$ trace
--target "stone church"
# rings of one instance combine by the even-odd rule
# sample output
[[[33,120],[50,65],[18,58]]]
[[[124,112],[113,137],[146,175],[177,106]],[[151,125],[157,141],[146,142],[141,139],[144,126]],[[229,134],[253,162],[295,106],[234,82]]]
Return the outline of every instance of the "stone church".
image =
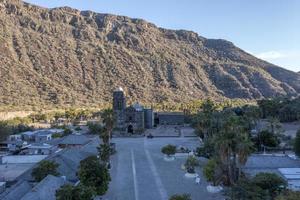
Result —
[[[149,108],[145,108],[141,105],[138,103],[136,103],[127,107],[126,102],[126,98],[123,90],[120,86],[118,89],[113,92],[113,108],[115,119],[115,130],[121,134],[124,135],[128,135],[139,134],[143,133],[145,129],[148,129],[153,128],[154,124],[154,116],[153,109]]]

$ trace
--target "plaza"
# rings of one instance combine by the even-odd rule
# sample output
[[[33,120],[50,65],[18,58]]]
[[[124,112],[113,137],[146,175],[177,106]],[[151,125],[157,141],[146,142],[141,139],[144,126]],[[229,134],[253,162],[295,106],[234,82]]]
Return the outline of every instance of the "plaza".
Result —
[[[197,172],[200,176],[201,180],[201,184],[196,184],[194,178],[185,178],[185,170],[181,169],[187,157],[185,156],[176,157],[174,161],[164,161],[164,155],[160,152],[162,147],[169,144],[186,147],[193,151],[195,149],[200,145],[198,137],[169,137],[148,139],[144,137],[139,138],[114,138],[112,142],[116,143],[117,152],[112,158],[112,164],[111,175],[112,179],[109,190],[103,199],[118,200],[167,200],[171,195],[187,193],[190,194],[193,200],[203,199],[208,200],[212,199],[216,200],[225,198],[220,194],[212,194],[207,192],[206,187],[208,184],[202,174],[202,170],[197,168]],[[203,166],[200,162],[200,167]]]

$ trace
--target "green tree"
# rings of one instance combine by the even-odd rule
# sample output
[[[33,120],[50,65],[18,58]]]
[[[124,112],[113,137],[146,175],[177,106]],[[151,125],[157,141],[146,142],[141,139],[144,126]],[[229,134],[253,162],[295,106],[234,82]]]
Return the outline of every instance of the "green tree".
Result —
[[[74,186],[69,184],[65,184],[67,185],[64,185],[59,189],[56,191],[56,199],[59,200],[92,200],[93,198],[96,194],[94,190],[94,188],[85,186],[81,184],[77,185],[79,186]]]
[[[54,162],[55,161],[44,160],[40,162],[37,167],[33,169],[32,174],[33,178],[34,176],[35,181],[39,182],[40,181],[46,177],[46,176],[50,174],[56,176],[60,175],[59,174],[59,171],[58,173],[57,169],[59,166],[60,165]]]
[[[263,146],[272,147],[276,147],[280,144],[280,140],[277,135],[267,130],[262,130],[264,131],[259,132],[256,138],[254,139],[257,147],[260,148],[263,144]]]
[[[113,110],[111,109],[105,109],[101,114],[101,116],[103,120],[104,126],[101,130],[101,131],[99,136],[101,140],[102,138],[103,144],[98,147],[99,156],[106,166],[110,167],[110,157],[111,153],[110,146],[110,139],[112,135],[112,131],[114,126],[114,117]]]
[[[192,200],[190,195],[188,194],[184,194],[178,195],[180,194],[176,194],[172,196],[168,199],[171,200]]]
[[[296,136],[294,143],[294,149],[295,153],[299,158],[300,156],[300,130],[298,130]]]
[[[114,125],[114,114],[112,109],[106,109],[102,112],[101,116],[103,120],[103,122],[106,128],[108,136],[109,136],[110,139],[111,135]]]
[[[276,197],[276,195],[280,194],[287,186],[287,182],[282,178],[276,174],[272,173],[258,173],[252,180],[253,183],[258,186],[264,190],[266,190],[268,193],[272,198]]]
[[[163,147],[162,147],[161,151],[162,153],[167,155],[168,156],[174,155],[176,152],[176,146],[172,145],[168,144],[170,145],[167,145]]]
[[[99,154],[100,159],[104,164],[108,164],[110,159],[111,150],[110,145],[106,144],[105,142],[104,144],[100,144],[100,145],[101,146],[97,147]]]
[[[101,124],[100,123],[88,122],[87,124],[90,134],[98,134],[102,132],[102,128],[103,128]]]
[[[276,197],[275,200],[299,200],[300,198],[300,192],[298,191],[289,191],[285,192]]]
[[[240,171],[241,166],[245,164],[249,155],[252,151],[253,144],[249,139],[249,133],[248,133],[243,120],[239,117],[235,115],[232,115],[225,118],[223,124],[222,129],[219,134],[215,138],[215,147],[216,155],[220,161],[220,165],[224,168],[223,172],[226,179],[224,183],[227,185],[231,185],[235,183],[238,179],[240,175]]]
[[[199,113],[198,113],[196,121],[197,121],[195,126],[199,136],[204,139],[211,137],[213,133],[213,114],[216,110],[216,106],[215,105],[212,101],[208,99],[200,107],[202,111]]]
[[[97,195],[103,195],[108,189],[109,183],[111,179],[110,178],[109,172],[105,165],[101,164],[100,163],[99,159],[95,156],[90,156],[80,162],[80,168],[79,166],[78,176],[82,184],[86,186],[94,188]]]
[[[243,178],[238,181],[237,184],[233,185],[229,190],[227,194],[228,198],[229,196],[231,200],[270,200],[270,197],[267,191],[263,189],[256,185],[250,180]]]

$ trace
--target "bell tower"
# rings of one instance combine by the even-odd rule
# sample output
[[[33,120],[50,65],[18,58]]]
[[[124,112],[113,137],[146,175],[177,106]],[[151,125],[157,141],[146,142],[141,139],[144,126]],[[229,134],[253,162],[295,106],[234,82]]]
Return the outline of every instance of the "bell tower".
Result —
[[[115,128],[121,131],[125,130],[126,129],[125,122],[125,114],[126,104],[126,100],[123,89],[120,87],[113,92],[113,108],[115,119]]]

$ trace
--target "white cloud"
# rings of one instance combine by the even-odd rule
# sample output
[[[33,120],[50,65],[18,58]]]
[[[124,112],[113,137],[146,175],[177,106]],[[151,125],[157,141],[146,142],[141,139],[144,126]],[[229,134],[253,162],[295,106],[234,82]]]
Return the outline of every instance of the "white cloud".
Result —
[[[270,51],[258,53],[254,53],[253,55],[259,58],[267,61],[272,63],[286,68],[295,71],[300,71],[300,51],[298,50],[290,50],[288,51]]]
[[[289,57],[288,55],[281,52],[275,51],[267,51],[269,52],[264,52],[257,54],[256,53],[256,57],[266,60],[272,60],[276,59]]]

